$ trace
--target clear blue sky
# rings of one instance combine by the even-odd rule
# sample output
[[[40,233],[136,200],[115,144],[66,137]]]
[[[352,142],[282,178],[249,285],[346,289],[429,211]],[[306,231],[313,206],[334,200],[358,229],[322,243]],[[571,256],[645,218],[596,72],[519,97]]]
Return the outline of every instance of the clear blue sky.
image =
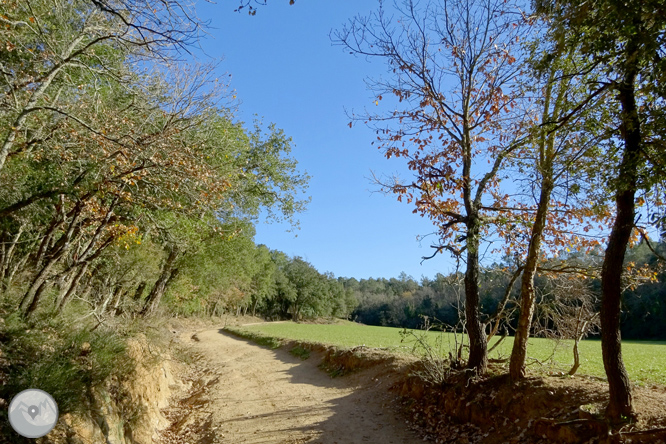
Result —
[[[298,1],[290,7],[287,0],[270,0],[267,6],[258,7],[257,16],[233,12],[238,5],[238,0],[219,0],[216,5],[198,0],[197,13],[201,19],[210,21],[209,35],[202,38],[201,46],[208,56],[224,59],[219,67],[220,76],[226,72],[232,75],[231,85],[241,101],[238,118],[251,123],[256,113],[266,123],[273,122],[293,138],[293,155],[312,178],[308,192],[313,198],[307,211],[299,216],[300,230],[289,234],[287,225],[261,223],[257,227],[256,242],[307,259],[321,272],[329,271],[338,276],[362,278],[373,277],[396,277],[403,271],[417,279],[423,276],[432,277],[438,272],[445,274],[453,270],[453,261],[445,254],[420,264],[421,257],[431,254],[430,237],[419,243],[416,236],[433,232],[432,223],[412,213],[413,206],[397,202],[394,196],[377,193],[378,188],[369,179],[371,173],[409,175],[401,159],[386,160],[377,148],[371,145],[375,133],[360,123],[349,128],[345,109],[358,111],[374,105],[374,99],[365,87],[364,78],[380,76],[386,70],[380,60],[369,61],[350,55],[330,42],[329,33],[357,14],[366,15],[377,8],[378,0]]]

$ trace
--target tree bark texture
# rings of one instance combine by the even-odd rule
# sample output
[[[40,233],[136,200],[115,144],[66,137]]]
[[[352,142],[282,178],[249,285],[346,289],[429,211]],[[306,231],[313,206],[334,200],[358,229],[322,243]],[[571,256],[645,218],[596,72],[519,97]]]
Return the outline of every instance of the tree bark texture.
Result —
[[[624,141],[624,150],[620,168],[615,198],[617,215],[609,239],[604,258],[601,275],[601,287],[602,291],[600,316],[603,360],[609,386],[610,398],[606,413],[608,418],[614,422],[619,422],[624,418],[632,418],[636,415],[633,410],[630,381],[623,362],[621,350],[620,316],[621,310],[621,280],[624,264],[624,258],[634,225],[635,213],[635,196],[637,188],[638,174],[637,170],[640,165],[641,130],[636,105],[634,85],[637,68],[627,70],[623,83],[617,87],[622,108],[622,134]]]
[[[466,326],[469,339],[470,352],[467,367],[474,370],[480,375],[486,372],[488,363],[487,344],[486,334],[480,319],[479,268],[479,240],[480,230],[478,219],[474,218],[469,219],[467,231],[467,266],[464,279],[465,289],[465,304]]]
[[[143,316],[147,316],[151,314],[156,310],[165,291],[168,283],[172,280],[172,275],[178,271],[174,269],[174,265],[179,255],[179,248],[173,245],[170,250],[161,274],[147,297],[143,308],[140,314]]]
[[[521,280],[520,305],[520,314],[514,338],[514,343],[510,360],[510,377],[514,382],[525,377],[525,365],[527,345],[535,307],[535,294],[534,281],[540,256],[542,239],[547,217],[553,185],[551,179],[544,177],[541,184],[540,198],[528,248],[528,252]]]

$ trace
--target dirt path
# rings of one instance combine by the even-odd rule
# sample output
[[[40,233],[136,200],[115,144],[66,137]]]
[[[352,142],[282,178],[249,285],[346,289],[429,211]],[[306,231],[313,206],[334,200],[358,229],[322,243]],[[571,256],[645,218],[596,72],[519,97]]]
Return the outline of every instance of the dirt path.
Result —
[[[204,408],[207,414],[206,427],[212,431],[204,442],[209,443],[293,444],[300,443],[334,444],[377,443],[411,444],[424,442],[407,429],[404,421],[394,411],[393,398],[386,389],[387,382],[367,375],[360,374],[339,378],[332,378],[317,367],[319,360],[314,356],[304,361],[283,350],[269,350],[215,329],[197,333],[194,340],[187,338],[192,347],[220,377],[210,385],[207,395],[209,402]]]

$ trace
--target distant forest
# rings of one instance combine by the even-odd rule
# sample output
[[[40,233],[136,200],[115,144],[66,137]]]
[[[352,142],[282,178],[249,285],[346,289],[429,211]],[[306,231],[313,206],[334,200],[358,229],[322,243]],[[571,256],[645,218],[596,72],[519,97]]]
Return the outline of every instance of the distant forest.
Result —
[[[452,328],[459,324],[459,315],[464,309],[464,296],[463,273],[445,275],[439,273],[432,279],[424,277],[419,281],[403,273],[397,278],[358,279],[352,278],[339,278],[346,290],[351,290],[358,304],[350,317],[355,321],[371,325],[414,328],[422,328],[426,319],[434,326],[443,324]],[[666,273],[659,265],[658,257],[644,242],[628,251],[626,263],[634,267],[646,267],[658,274],[652,281],[628,282],[624,295],[622,317],[622,339],[655,339],[666,340]],[[557,328],[553,325],[554,307],[565,297],[570,308],[582,305],[579,297],[583,292],[590,297],[595,313],[599,308],[600,280],[595,276],[581,280],[581,276],[562,273],[542,273],[534,280],[538,297],[535,319],[533,325],[534,335],[558,335]],[[483,269],[480,277],[481,291],[481,309],[486,323],[495,316],[499,305],[504,297],[516,267],[508,262],[496,263]],[[501,321],[501,331],[505,326],[511,334],[515,329],[518,312],[519,280],[516,280],[508,297]],[[600,264],[600,256],[593,254],[571,254],[560,258],[572,268],[586,266],[592,269]],[[662,257],[666,251],[666,242],[654,245],[654,251]]]

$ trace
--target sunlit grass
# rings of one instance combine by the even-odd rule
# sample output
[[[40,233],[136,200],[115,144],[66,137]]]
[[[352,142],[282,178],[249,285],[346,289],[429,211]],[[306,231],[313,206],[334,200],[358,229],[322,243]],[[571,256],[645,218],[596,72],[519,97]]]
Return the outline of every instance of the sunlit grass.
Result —
[[[413,335],[408,335],[405,340],[401,333],[402,329],[386,327],[367,326],[350,322],[342,322],[334,324],[299,324],[291,322],[271,323],[242,327],[247,330],[278,338],[315,342],[349,348],[363,345],[374,348],[382,348],[397,353],[409,353],[414,349],[415,339]],[[657,384],[666,385],[666,342],[642,341],[623,341],[623,359],[632,381],[639,384]],[[556,341],[540,338],[530,338],[528,345],[528,364],[530,368],[556,372],[567,372],[573,363],[572,341]],[[601,352],[601,344],[599,340],[585,340],[579,345],[581,364],[577,374],[605,378]],[[455,349],[456,340],[460,341],[465,338],[459,335],[431,331],[427,333],[427,339],[431,346],[437,347],[444,356]],[[490,358],[507,358],[510,354],[514,338],[508,336],[491,354]],[[415,331],[416,336],[426,332]],[[491,347],[495,339],[490,342]]]

